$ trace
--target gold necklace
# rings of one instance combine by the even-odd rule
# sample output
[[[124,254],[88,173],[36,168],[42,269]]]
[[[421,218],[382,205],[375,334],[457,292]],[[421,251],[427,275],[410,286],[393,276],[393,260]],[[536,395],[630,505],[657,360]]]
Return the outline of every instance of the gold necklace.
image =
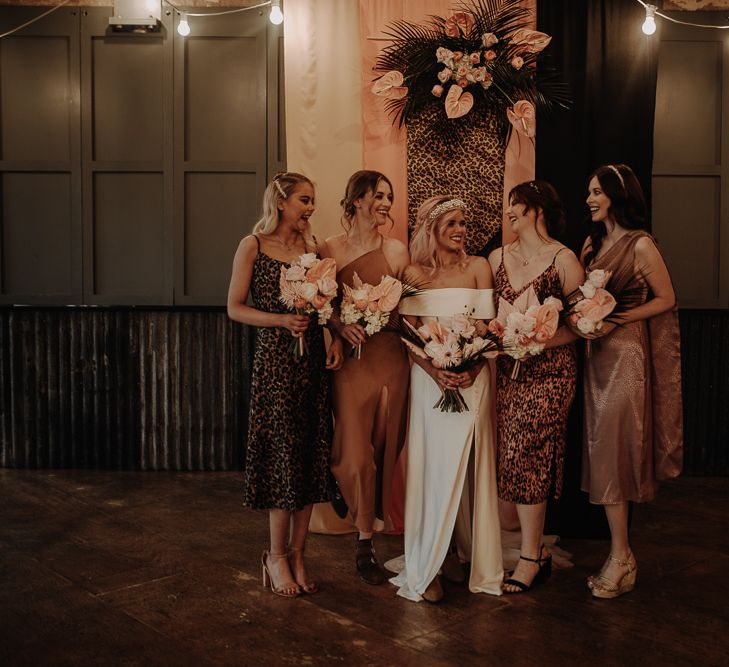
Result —
[[[290,243],[285,242],[282,238],[275,234],[270,237],[275,239],[283,248],[290,252],[295,249],[297,244],[301,237],[299,235]]]
[[[519,257],[521,262],[522,266],[528,266],[530,262],[534,259],[539,256],[544,246],[549,245],[546,243],[542,243],[538,250],[529,257],[528,258],[512,246],[511,251],[513,253]]]

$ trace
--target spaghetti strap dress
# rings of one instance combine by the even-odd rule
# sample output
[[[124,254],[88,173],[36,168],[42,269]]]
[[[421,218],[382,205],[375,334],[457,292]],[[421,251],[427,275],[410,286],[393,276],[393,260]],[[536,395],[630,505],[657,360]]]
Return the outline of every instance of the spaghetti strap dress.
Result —
[[[249,418],[244,475],[244,504],[255,509],[279,509],[294,511],[313,503],[326,501],[329,497],[328,486],[332,431],[330,375],[326,369],[323,330],[313,319],[305,334],[307,353],[299,359],[290,351],[291,333],[285,328],[264,327],[256,328],[252,369]],[[250,292],[253,306],[259,310],[276,313],[290,312],[279,300],[279,282],[281,267],[287,265],[261,252],[257,236],[258,251],[254,264]]]
[[[521,372],[516,380],[511,378],[514,360],[504,354],[497,359],[497,383],[496,400],[499,497],[506,501],[527,505],[538,504],[548,499],[551,493],[556,499],[562,494],[566,425],[576,386],[576,358],[574,346],[570,344],[544,350],[541,354],[521,360]],[[562,298],[562,286],[556,263],[556,257],[564,248],[556,253],[551,263],[540,275],[517,291],[511,285],[504,265],[502,248],[501,262],[495,276],[495,295],[512,303],[531,285],[541,303],[549,296]]]

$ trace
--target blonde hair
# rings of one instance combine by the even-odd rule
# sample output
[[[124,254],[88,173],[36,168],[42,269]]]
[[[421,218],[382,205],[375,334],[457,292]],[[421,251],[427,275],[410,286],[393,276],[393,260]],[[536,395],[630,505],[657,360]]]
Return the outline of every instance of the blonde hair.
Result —
[[[276,231],[280,217],[280,212],[278,208],[278,203],[285,200],[300,183],[307,183],[314,189],[314,183],[307,177],[297,172],[283,172],[275,175],[264,191],[262,202],[263,214],[253,228],[253,234],[271,235]],[[309,222],[304,233],[304,238],[307,248],[314,248],[316,245]]]
[[[416,222],[411,239],[409,248],[412,262],[430,268],[433,274],[441,265],[437,256],[435,235],[440,228],[444,217],[454,210],[461,210],[465,212],[465,203],[450,195],[431,197],[421,204],[416,215]],[[462,250],[461,267],[465,267],[466,253]]]

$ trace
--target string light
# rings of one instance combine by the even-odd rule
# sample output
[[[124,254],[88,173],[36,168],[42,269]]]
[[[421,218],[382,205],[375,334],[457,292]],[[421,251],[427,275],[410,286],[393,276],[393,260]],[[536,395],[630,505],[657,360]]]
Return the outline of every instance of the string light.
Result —
[[[186,12],[168,0],[167,3],[181,15],[180,23],[178,26],[178,33],[183,36],[190,35],[189,23],[186,22],[186,17],[200,17],[219,16],[242,12],[264,7],[271,6],[271,11],[268,19],[274,24],[279,25],[284,19],[280,7],[280,0],[267,0],[258,4],[216,12],[208,12],[200,13]],[[187,27],[187,31],[183,33],[181,29],[183,18],[181,17],[185,17],[185,24]],[[274,21],[274,16],[278,19]],[[277,8],[278,12],[274,13]]]
[[[280,7],[280,0],[271,0],[271,9],[269,15],[269,19],[271,23],[275,25],[279,25],[283,22],[284,18],[283,14]]]
[[[189,24],[187,20],[187,13],[181,13],[177,29],[178,34],[184,37],[190,35],[190,28]]]
[[[646,13],[646,17],[644,22],[642,25],[642,32],[647,35],[651,35],[655,33],[656,29],[656,25],[654,15],[656,11],[657,7],[653,5],[647,4],[645,6]]]
[[[652,35],[656,30],[655,16],[656,16],[676,24],[694,27],[716,29],[729,29],[729,25],[716,25],[696,23],[679,20],[660,12],[655,5],[649,4],[641,0],[635,0],[645,8],[646,12],[646,18],[642,26],[642,31],[647,35]]]

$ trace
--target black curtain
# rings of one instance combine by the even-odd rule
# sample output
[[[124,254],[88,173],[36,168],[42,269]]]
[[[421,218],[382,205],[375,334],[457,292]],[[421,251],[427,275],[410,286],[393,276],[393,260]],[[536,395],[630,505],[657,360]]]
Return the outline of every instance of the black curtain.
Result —
[[[564,242],[578,253],[588,232],[585,201],[589,174],[599,165],[613,163],[625,163],[632,167],[643,187],[650,211],[654,117],[659,35],[645,36],[640,29],[646,15],[644,8],[634,0],[537,0],[537,29],[553,36],[549,49],[551,62],[570,89],[573,104],[570,110],[539,115],[536,147],[536,175],[555,185],[565,204],[568,224]],[[580,491],[582,432],[582,404],[581,381],[568,426],[565,484],[562,500],[550,504],[547,529],[566,536],[603,537],[609,535],[602,508],[587,503],[587,496]]]

